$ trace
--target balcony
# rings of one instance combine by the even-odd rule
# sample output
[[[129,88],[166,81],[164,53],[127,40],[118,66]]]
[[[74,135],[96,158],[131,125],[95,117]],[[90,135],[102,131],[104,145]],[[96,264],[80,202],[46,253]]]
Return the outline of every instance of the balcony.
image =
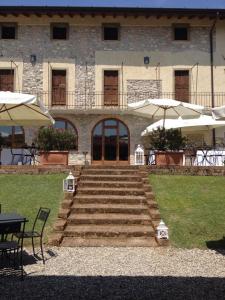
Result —
[[[120,93],[116,95],[116,98],[111,97],[105,101],[105,97],[104,93],[98,92],[93,93],[67,92],[60,96],[54,97],[54,93],[50,92],[38,92],[37,94],[38,98],[42,100],[47,108],[53,111],[64,111],[73,110],[78,112],[87,111],[115,111],[119,111],[128,109],[127,103],[131,103],[150,98],[165,98],[176,99],[175,93],[159,93],[155,92],[143,93]],[[200,93],[191,93],[188,95],[189,103],[201,105],[211,109],[212,105],[212,94],[208,92],[202,92]],[[220,93],[214,93],[214,99],[215,107],[225,105],[225,91]]]

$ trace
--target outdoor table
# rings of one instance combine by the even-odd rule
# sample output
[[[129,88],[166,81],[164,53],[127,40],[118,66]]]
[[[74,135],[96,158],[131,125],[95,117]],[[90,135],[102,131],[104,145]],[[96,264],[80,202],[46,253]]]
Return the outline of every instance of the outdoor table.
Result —
[[[197,150],[196,157],[194,164],[194,165],[201,166],[224,166],[225,156],[225,150],[211,150],[204,149],[200,150]]]
[[[25,218],[16,213],[0,213],[0,228],[1,242],[3,238],[3,237],[1,233],[4,228],[9,225],[9,224],[14,226],[15,224],[15,229],[19,228],[24,220],[29,221]]]

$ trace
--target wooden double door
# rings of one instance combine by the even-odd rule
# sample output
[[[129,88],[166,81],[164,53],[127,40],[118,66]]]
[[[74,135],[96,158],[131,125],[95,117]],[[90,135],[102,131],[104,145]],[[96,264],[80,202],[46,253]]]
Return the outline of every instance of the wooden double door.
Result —
[[[129,131],[126,125],[120,121],[116,119],[105,119],[98,123],[95,127],[92,133],[92,164],[129,164],[129,144],[130,142]]]

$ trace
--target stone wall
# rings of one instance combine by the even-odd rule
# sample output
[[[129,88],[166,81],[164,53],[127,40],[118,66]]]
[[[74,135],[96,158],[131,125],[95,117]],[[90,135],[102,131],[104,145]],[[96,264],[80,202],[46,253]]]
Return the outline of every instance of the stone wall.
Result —
[[[141,137],[141,132],[151,123],[151,119],[136,116],[132,115],[126,115],[125,113],[120,115],[88,114],[75,114],[77,115],[67,114],[66,118],[73,123],[77,130],[78,134],[78,151],[71,153],[69,157],[69,165],[75,164],[76,165],[84,164],[84,156],[83,151],[88,152],[86,158],[87,163],[91,165],[92,140],[92,131],[96,124],[100,121],[106,118],[115,118],[122,121],[127,126],[130,133],[130,164],[134,164],[134,157],[135,145],[144,143]]]
[[[81,169],[81,166],[35,166],[25,165],[21,165],[19,166],[0,166],[0,175],[3,174],[31,174],[35,175],[42,174],[53,174],[64,173],[68,175],[69,172],[72,171],[75,177],[76,176],[78,175]]]
[[[127,80],[127,89],[129,92],[127,98],[127,102],[129,103],[136,102],[138,93],[142,92],[141,93],[138,97],[139,100],[143,100],[147,98],[160,98],[160,95],[162,91],[162,87],[161,80],[140,80],[136,79],[138,80]]]
[[[209,44],[208,39],[209,29],[206,27],[191,27],[191,43],[184,42],[174,43],[171,42],[171,27],[125,26],[121,26],[121,37],[120,41],[102,41],[102,31],[101,26],[70,26],[70,36],[69,40],[56,41],[50,39],[50,26],[42,25],[18,25],[18,39],[14,40],[1,40],[1,45],[0,49],[2,54],[1,60],[23,60],[23,90],[27,92],[42,91],[43,79],[43,69],[42,67],[43,61],[55,61],[62,62],[67,59],[74,59],[75,66],[76,79],[74,83],[74,90],[84,94],[86,89],[86,94],[95,92],[95,52],[98,51],[143,51],[144,54],[146,51],[154,53],[156,51],[174,53],[182,53],[183,50],[195,51],[205,53],[209,53]],[[145,85],[143,81],[140,89],[151,87],[158,84],[151,80]],[[37,58],[37,62],[34,66],[30,62],[30,54],[35,54]],[[92,97],[89,97],[88,102],[94,101]],[[167,64],[172,66],[172,62],[168,60]],[[130,88],[132,83],[127,81]],[[134,91],[137,91],[137,83]],[[121,61],[117,63],[121,66]]]
[[[144,171],[146,171],[150,174],[163,175],[175,175],[208,176],[225,176],[225,167],[210,167],[188,166],[140,166],[139,168]],[[68,174],[71,170],[75,176],[80,172],[82,166],[43,166],[37,167],[39,166],[33,166],[23,165],[21,166],[0,166],[0,175],[3,174],[50,174],[63,173]]]
[[[215,167],[209,166],[211,167],[191,166],[145,166],[141,168],[143,168],[149,172],[149,174],[166,175],[182,175],[201,176],[225,176],[225,167]]]

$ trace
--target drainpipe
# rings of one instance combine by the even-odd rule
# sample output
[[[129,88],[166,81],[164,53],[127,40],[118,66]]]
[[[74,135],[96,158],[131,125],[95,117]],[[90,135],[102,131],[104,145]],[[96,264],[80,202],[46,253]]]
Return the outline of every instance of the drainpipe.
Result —
[[[213,32],[215,28],[217,20],[218,20],[219,12],[217,12],[216,17],[216,18],[213,23],[211,27],[209,35],[210,43],[210,59],[211,77],[211,103],[213,109],[215,106],[214,89],[214,58],[213,51],[214,53],[213,42]],[[216,143],[215,130],[216,129],[213,129],[213,145],[214,147]]]

